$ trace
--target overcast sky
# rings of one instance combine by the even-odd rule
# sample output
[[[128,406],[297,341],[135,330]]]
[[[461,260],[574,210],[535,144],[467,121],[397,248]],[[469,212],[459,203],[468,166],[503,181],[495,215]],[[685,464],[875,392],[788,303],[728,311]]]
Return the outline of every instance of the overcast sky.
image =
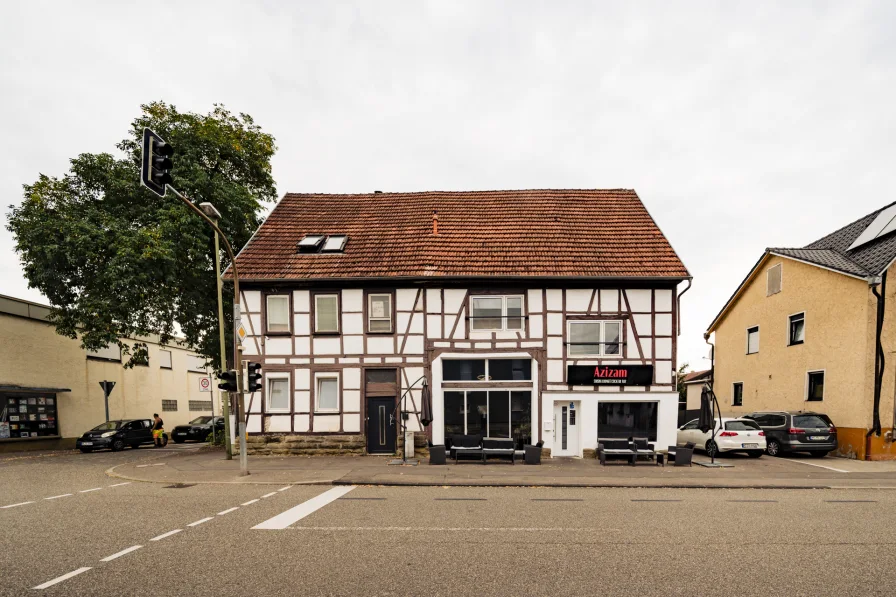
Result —
[[[365,2],[361,3],[261,1],[171,2],[148,13],[149,2],[52,2],[5,0],[0,8],[0,110],[3,114],[0,183],[3,210],[21,200],[22,184],[67,171],[68,159],[82,152],[112,152],[145,102],[164,99],[184,111],[208,112],[216,102],[249,114],[278,141],[273,171],[279,192],[344,192],[553,188],[635,188],[695,278],[693,287],[683,298],[683,328],[678,357],[696,369],[708,366],[702,332],[767,246],[801,246],[893,200],[896,127],[896,2],[491,2]],[[41,295],[27,286],[8,231],[0,228],[0,293],[43,302]]]

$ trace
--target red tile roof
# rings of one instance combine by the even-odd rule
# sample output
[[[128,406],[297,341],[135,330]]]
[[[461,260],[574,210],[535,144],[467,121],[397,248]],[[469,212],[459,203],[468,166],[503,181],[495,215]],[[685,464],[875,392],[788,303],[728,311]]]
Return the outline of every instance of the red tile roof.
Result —
[[[620,189],[612,190],[539,190],[352,194],[286,194],[237,258],[241,278],[249,280],[316,279],[490,277],[634,277],[680,279],[691,276],[634,191]],[[349,238],[343,254],[298,254],[295,244],[308,233],[347,234]],[[438,234],[433,234],[433,212],[438,211]]]
[[[684,383],[688,383],[696,380],[700,380],[704,378],[708,378],[710,370],[703,370],[701,371],[695,371],[685,374],[683,381]]]

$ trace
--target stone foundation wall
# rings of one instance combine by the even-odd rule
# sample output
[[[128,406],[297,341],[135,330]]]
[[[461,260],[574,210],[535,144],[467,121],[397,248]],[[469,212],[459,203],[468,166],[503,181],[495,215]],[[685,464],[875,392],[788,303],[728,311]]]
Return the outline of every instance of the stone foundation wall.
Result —
[[[247,442],[247,455],[299,455],[303,456],[324,455],[366,455],[366,437],[362,434],[340,435],[303,435],[281,434],[249,435]],[[425,433],[415,433],[414,441],[416,458],[428,458],[429,455]],[[396,455],[401,456],[403,443],[403,437],[398,437]],[[234,447],[234,453],[238,453],[238,442]]]

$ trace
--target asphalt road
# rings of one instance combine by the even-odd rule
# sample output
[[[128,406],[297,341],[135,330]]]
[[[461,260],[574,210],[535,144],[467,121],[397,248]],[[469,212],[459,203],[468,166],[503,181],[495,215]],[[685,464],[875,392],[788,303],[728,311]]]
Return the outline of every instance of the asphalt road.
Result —
[[[631,595],[810,595],[885,594],[896,575],[893,529],[896,522],[896,492],[887,490],[772,490],[371,487],[204,485],[179,487],[107,478],[103,470],[131,458],[151,466],[158,455],[149,450],[111,454],[53,456],[0,462],[0,595],[38,594],[59,595]],[[35,588],[76,571],[81,572],[44,589]],[[116,559],[101,561],[136,546]]]

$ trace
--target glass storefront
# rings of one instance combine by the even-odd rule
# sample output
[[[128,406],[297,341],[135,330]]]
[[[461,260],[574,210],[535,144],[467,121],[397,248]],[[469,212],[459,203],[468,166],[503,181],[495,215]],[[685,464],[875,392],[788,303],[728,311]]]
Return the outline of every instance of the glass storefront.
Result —
[[[446,390],[444,394],[444,419],[446,440],[456,434],[481,435],[485,437],[507,437],[515,439],[519,448],[531,442],[531,391],[489,390]]]
[[[600,401],[598,405],[598,439],[627,439],[631,437],[646,437],[651,441],[656,441],[657,435],[657,424],[658,402],[606,402]]]

